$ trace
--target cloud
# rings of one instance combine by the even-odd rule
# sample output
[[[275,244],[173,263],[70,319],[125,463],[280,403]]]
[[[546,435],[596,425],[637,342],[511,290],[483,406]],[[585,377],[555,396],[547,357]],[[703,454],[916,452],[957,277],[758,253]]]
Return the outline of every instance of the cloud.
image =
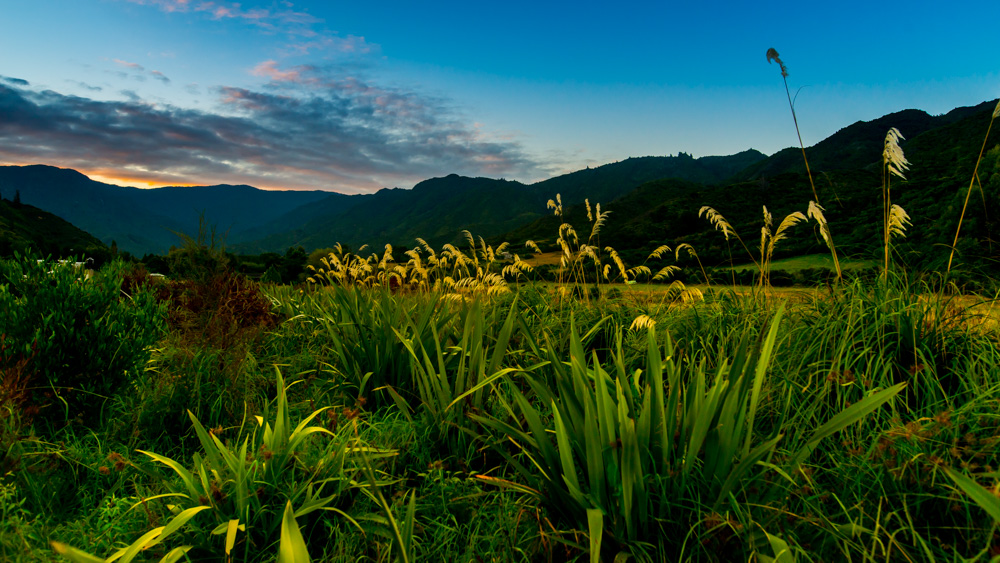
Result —
[[[285,35],[289,40],[289,50],[295,53],[302,54],[318,50],[324,50],[355,55],[369,54],[379,50],[378,46],[366,42],[364,37],[352,36],[340,37],[323,27],[324,21],[302,10],[296,10],[292,2],[285,1],[272,5],[271,9],[259,8],[246,8],[239,2],[208,0],[123,0],[131,3],[155,7],[166,13],[190,13],[201,14],[215,21],[235,21],[254,27],[265,33]]]
[[[139,63],[131,62],[116,58],[111,60],[117,65],[122,68],[127,69],[127,71],[105,71],[123,79],[131,78],[136,81],[145,82],[148,76],[165,84],[170,84],[171,80],[160,71],[156,70],[147,71],[145,67]]]
[[[129,91],[127,101],[103,101],[0,83],[0,160],[11,162],[38,162],[102,173],[160,183],[245,183],[259,186],[363,192],[391,186],[408,187],[425,178],[453,174],[533,178],[545,172],[515,141],[493,139],[468,124],[442,100],[378,86],[356,79],[335,77],[305,68],[299,70],[301,83],[284,83],[284,87],[265,92],[233,87],[220,87],[217,112],[148,103]]]
[[[141,72],[145,70],[143,66],[137,63],[132,62],[128,62],[120,59],[113,59],[113,62],[123,67],[133,70]]]
[[[94,86],[81,81],[71,80],[66,81],[86,90],[94,92],[98,92],[103,91],[103,88],[99,86]]]
[[[310,68],[301,66],[295,69],[289,70],[281,70],[277,68],[278,63],[272,59],[259,64],[251,70],[251,75],[266,77],[275,82],[298,82],[301,80],[303,71]]]
[[[19,86],[28,86],[30,85],[28,81],[22,79],[4,76],[0,76],[0,82],[7,82],[7,83]]]

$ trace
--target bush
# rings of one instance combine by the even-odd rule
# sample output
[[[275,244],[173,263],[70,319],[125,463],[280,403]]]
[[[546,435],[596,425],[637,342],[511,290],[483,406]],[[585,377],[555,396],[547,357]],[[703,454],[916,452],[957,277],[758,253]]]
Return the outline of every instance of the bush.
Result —
[[[121,292],[125,265],[115,262],[91,275],[73,267],[71,262],[38,261],[29,255],[0,261],[0,329],[4,345],[0,354],[0,367],[18,366],[25,392],[22,400],[30,406],[52,414],[61,411],[67,419],[73,416],[88,418],[99,413],[105,400],[141,371],[150,354],[149,347],[157,341],[164,327],[164,311],[150,291],[136,291],[129,295]]]

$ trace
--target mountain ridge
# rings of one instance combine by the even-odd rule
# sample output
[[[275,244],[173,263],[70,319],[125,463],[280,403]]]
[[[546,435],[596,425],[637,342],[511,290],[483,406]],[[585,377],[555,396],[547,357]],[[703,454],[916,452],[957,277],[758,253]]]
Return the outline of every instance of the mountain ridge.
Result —
[[[766,155],[752,149],[735,155],[693,158],[688,155],[632,158],[530,184],[513,181],[451,175],[422,181],[411,189],[387,188],[371,194],[347,195],[338,193],[264,190],[245,185],[175,186],[143,190],[97,182],[76,171],[43,165],[0,166],[0,189],[20,191],[24,202],[50,210],[108,244],[115,240],[120,248],[140,256],[149,253],[162,254],[178,242],[176,232],[196,233],[202,218],[225,233],[228,247],[240,252],[282,251],[291,246],[326,247],[338,242],[353,245],[412,244],[417,236],[436,244],[453,241],[463,229],[492,236],[543,215],[545,201],[560,190],[568,194],[591,192],[609,199],[622,195],[643,182],[672,173],[713,182]]]

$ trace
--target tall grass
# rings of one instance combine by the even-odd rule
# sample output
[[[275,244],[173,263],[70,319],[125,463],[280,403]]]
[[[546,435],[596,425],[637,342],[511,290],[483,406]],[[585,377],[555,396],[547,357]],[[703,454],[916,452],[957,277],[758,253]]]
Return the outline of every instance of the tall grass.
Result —
[[[843,275],[840,266],[835,246],[828,226],[822,214],[822,208],[811,172],[795,111],[794,102],[789,89],[787,79],[789,74],[787,67],[781,60],[778,52],[773,48],[769,48],[766,54],[767,60],[769,64],[773,61],[778,63],[793,119],[807,175],[814,197],[809,206],[809,217],[815,217],[820,224],[823,238],[831,252],[833,258],[838,280],[842,279]]]

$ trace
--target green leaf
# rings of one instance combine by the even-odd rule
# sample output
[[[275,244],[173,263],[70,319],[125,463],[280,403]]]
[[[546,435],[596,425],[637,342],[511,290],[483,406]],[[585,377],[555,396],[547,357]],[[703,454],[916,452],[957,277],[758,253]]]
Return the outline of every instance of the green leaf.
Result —
[[[166,465],[176,472],[181,478],[185,485],[192,500],[197,500],[204,492],[204,490],[200,490],[196,487],[194,475],[176,461],[161,455],[155,453],[142,450],[137,450],[138,452],[146,455],[157,461]]]
[[[281,530],[278,559],[278,563],[310,563],[311,561],[309,554],[302,535],[294,516],[291,502],[288,501],[284,510],[281,526]]]
[[[53,541],[49,544],[55,552],[65,558],[76,563],[105,563],[104,559],[95,556],[62,543]]]
[[[875,393],[855,403],[835,416],[817,429],[802,448],[793,456],[791,466],[795,467],[803,463],[820,441],[829,436],[859,421],[894,397],[905,388],[906,383],[904,382]]]
[[[766,338],[762,346],[756,367],[749,408],[749,420],[747,425],[746,436],[743,447],[743,458],[747,457],[753,437],[754,424],[760,398],[761,391],[776,339],[778,330],[783,316],[786,302],[782,302],[773,318]]]
[[[242,528],[239,523],[239,519],[230,519],[227,526],[225,545],[225,552],[228,559],[235,544],[237,532]]]
[[[972,479],[949,468],[945,468],[946,473],[966,495],[967,495],[979,506],[998,524],[1000,524],[1000,499],[985,488]]]
[[[590,554],[590,563],[600,563],[600,559],[603,529],[603,514],[601,510],[597,508],[588,508],[587,514],[589,534]]]

